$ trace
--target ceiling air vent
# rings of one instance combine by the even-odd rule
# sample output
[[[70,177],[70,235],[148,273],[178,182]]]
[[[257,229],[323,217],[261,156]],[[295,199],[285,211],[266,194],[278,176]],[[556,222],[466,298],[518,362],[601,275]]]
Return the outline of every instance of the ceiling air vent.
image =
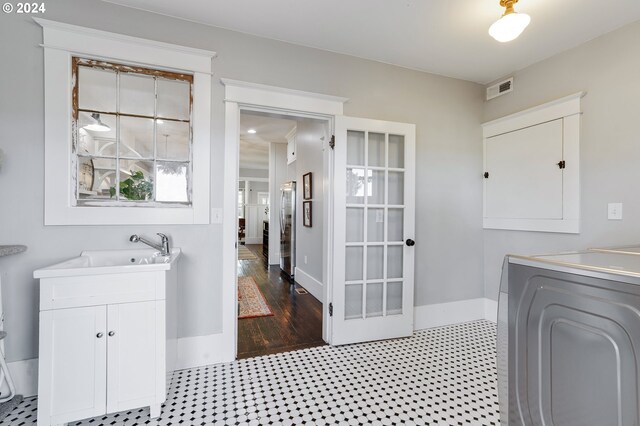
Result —
[[[513,91],[513,77],[495,84],[491,86],[486,89],[486,99],[489,100]]]

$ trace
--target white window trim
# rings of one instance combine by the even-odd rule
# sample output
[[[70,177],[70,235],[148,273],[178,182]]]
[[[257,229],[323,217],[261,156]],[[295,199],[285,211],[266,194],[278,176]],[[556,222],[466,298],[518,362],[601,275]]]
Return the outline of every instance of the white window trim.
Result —
[[[210,224],[210,132],[212,59],[216,56],[215,52],[191,48],[91,29],[38,18],[33,19],[43,28],[45,83],[45,225],[77,225]],[[160,68],[169,71],[190,73],[194,75],[192,115],[193,143],[192,205],[188,207],[101,207],[73,206],[75,190],[72,186],[71,165],[72,152],[71,61],[72,56],[81,56],[148,67]]]
[[[489,218],[486,214],[486,180],[483,179],[483,228],[564,233],[580,233],[580,137],[581,115],[581,99],[587,92],[579,92],[569,96],[497,119],[483,124],[484,165],[486,170],[486,144],[487,138],[533,126],[558,119],[563,119],[563,159],[568,164],[563,174],[563,194],[562,219]]]

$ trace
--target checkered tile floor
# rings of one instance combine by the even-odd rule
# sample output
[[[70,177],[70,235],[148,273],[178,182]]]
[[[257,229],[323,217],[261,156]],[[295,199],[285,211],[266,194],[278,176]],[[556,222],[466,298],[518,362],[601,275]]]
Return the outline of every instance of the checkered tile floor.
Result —
[[[417,332],[410,338],[335,347],[326,346],[242,360],[236,362],[175,372],[167,401],[163,407],[161,418],[149,422],[147,409],[135,410],[73,423],[77,425],[137,425],[146,424],[169,425],[319,425],[328,424],[351,425],[499,425],[499,416],[495,362],[495,324],[485,321],[467,323]],[[29,398],[13,411],[0,425],[35,425],[37,399]]]

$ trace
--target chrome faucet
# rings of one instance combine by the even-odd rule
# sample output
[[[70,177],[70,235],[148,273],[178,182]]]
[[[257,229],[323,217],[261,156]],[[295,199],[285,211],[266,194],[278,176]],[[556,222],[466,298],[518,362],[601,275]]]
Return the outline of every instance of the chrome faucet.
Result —
[[[141,242],[160,251],[161,256],[166,256],[170,255],[170,245],[168,237],[165,234],[159,233],[156,234],[161,237],[161,243],[157,244],[143,237],[136,235],[138,234],[131,235],[130,241],[136,243]]]

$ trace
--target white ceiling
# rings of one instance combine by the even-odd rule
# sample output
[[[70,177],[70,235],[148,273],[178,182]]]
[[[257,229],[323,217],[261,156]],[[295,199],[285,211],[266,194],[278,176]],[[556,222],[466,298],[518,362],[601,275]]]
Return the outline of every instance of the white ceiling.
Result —
[[[488,27],[503,13],[498,0],[237,0],[105,0],[110,2],[265,37],[318,48],[481,83],[486,83],[599,36],[640,18],[640,0],[520,0],[515,10],[528,13],[533,21],[520,38],[510,43],[502,44],[493,40],[487,33]]]
[[[295,120],[282,118],[276,115],[248,112],[242,112],[240,122],[240,150],[239,167],[242,168],[268,170],[268,163],[269,143],[287,143],[286,136],[297,124]],[[255,134],[248,134],[249,129],[257,130]]]

